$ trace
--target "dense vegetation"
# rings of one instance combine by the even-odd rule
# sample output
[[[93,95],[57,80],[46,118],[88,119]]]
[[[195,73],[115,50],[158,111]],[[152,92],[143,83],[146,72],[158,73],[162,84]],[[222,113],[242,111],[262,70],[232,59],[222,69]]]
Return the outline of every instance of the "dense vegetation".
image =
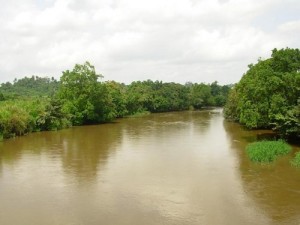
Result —
[[[69,126],[70,124],[67,113],[62,111],[62,105],[57,100],[53,99],[44,98],[40,99],[36,98],[25,100],[12,100],[4,101],[0,102],[0,139],[23,135],[27,133],[35,131],[60,129]]]
[[[279,50],[274,49],[271,58],[265,60],[259,59],[255,65],[251,64],[248,70],[230,92],[227,103],[224,109],[225,118],[236,121],[251,129],[264,128],[273,129],[281,135],[285,137],[293,138],[299,140],[300,134],[300,53],[299,49],[293,49],[287,48]]]
[[[43,78],[35,76],[22,78],[18,80],[16,78],[12,84],[8,82],[0,85],[0,138],[7,138],[24,134],[35,131],[59,129],[74,125],[93,124],[107,122],[111,121],[116,118],[148,112],[159,112],[176,111],[192,109],[200,109],[204,107],[217,106],[222,106],[225,104],[231,85],[220,86],[216,81],[211,84],[198,83],[187,83],[184,85],[176,83],[164,83],[160,81],[137,81],[127,85],[113,81],[101,82],[102,75],[97,74],[95,68],[87,62],[82,65],[77,65],[71,70],[64,71],[59,82],[53,78]]]
[[[265,141],[255,142],[248,145],[246,149],[248,155],[251,161],[258,162],[266,163],[268,162],[272,162],[279,156],[288,154],[291,150],[291,148],[288,144],[281,140],[277,140],[279,141]]]
[[[8,82],[4,83],[1,84],[0,91],[0,101],[3,100],[8,99],[12,99],[36,96],[48,96],[52,95],[58,90],[59,82],[52,77],[51,79],[46,77],[44,78],[36,76],[32,76],[30,77],[26,77],[22,79],[15,79],[13,83]]]

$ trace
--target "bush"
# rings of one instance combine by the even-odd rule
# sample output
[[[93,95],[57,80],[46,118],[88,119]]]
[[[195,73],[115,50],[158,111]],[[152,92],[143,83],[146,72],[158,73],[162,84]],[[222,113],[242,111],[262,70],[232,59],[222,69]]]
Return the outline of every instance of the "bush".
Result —
[[[282,140],[277,140],[279,141],[265,141],[255,142],[248,145],[246,149],[248,155],[251,161],[258,162],[264,162],[269,163],[267,162],[272,162],[279,156],[288,154],[291,150],[291,147],[286,143]]]
[[[0,133],[3,138],[7,138],[16,136],[23,135],[28,132],[27,125],[29,121],[29,115],[24,108],[18,106],[17,104],[12,103],[10,104],[1,104],[0,115]]]
[[[26,134],[31,132],[45,130],[56,130],[68,127],[71,125],[69,119],[69,115],[63,112],[62,105],[58,100],[45,98],[43,99],[20,100],[8,101],[0,102],[0,141],[4,138],[9,138]]]
[[[291,165],[296,167],[300,167],[300,152],[297,152],[295,156],[291,161]]]

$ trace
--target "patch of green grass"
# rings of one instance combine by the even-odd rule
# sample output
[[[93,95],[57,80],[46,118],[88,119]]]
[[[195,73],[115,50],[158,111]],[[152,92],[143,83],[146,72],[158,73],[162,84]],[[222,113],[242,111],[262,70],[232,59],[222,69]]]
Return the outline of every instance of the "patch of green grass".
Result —
[[[247,146],[246,150],[249,157],[251,161],[258,162],[267,163],[272,162],[279,156],[288,154],[291,150],[291,148],[287,143],[282,140],[277,140],[279,141],[261,141],[252,143]]]
[[[136,112],[135,114],[127,116],[127,117],[131,118],[140,117],[144,116],[149,115],[152,113],[148,111],[138,111],[140,112]]]
[[[300,167],[300,152],[297,152],[295,156],[291,161],[291,165],[296,167]]]

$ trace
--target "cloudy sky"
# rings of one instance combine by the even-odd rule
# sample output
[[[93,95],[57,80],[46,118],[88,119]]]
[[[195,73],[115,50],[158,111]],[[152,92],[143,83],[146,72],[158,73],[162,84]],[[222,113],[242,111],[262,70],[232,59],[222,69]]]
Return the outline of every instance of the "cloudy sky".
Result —
[[[35,75],[59,78],[64,70],[72,69],[76,63],[81,64],[88,61],[95,65],[97,72],[102,74],[105,80],[114,80],[121,82],[129,83],[134,80],[144,80],[149,79],[185,83],[186,81],[211,83],[216,80],[221,84],[236,83],[246,71],[248,64],[256,62],[259,57],[265,58],[269,57],[273,48],[300,48],[300,0],[294,0],[84,0],[0,0],[0,83],[27,76]]]

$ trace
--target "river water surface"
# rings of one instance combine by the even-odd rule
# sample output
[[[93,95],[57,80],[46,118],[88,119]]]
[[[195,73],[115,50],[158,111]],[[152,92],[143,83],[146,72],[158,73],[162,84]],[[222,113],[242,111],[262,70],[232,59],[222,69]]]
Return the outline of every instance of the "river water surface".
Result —
[[[252,164],[245,155],[245,147],[247,143],[268,137],[268,131],[247,131],[238,125],[224,121],[220,110],[184,112],[154,114],[138,118],[119,119],[115,123],[93,126],[76,127],[56,132],[42,132],[0,142],[0,225],[141,225],[161,224],[166,225],[212,225],[226,224],[230,225],[261,224],[300,224],[300,170],[290,166],[289,161],[299,147],[293,147],[293,153],[269,165]]]

